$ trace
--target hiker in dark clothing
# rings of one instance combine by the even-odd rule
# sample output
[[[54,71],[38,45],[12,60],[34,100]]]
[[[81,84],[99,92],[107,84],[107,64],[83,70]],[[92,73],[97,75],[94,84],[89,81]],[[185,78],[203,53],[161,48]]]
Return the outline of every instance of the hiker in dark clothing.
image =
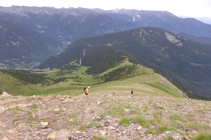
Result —
[[[134,90],[133,92],[133,88],[131,91],[131,94],[133,94]]]

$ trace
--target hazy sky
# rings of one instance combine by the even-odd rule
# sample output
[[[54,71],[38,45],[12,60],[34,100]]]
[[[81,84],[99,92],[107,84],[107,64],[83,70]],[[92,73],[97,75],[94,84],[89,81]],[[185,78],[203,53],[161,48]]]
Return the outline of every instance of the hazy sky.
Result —
[[[176,15],[177,16],[198,17],[207,17],[211,18],[211,0],[1,0],[0,5],[6,7],[14,5],[23,6],[40,6],[38,7],[44,6],[60,8],[65,7],[63,8],[74,7],[94,8],[98,8],[106,10],[111,9],[122,9],[120,8],[128,9],[149,10],[155,10],[168,11]]]

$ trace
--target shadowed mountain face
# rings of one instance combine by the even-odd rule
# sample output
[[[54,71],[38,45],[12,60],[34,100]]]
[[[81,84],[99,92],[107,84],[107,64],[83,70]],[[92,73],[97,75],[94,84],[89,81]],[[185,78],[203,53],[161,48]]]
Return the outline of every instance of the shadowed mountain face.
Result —
[[[202,92],[197,91],[197,94],[210,95],[209,89],[211,81],[211,72],[210,74],[211,66],[211,45],[202,44],[188,40],[182,37],[170,32],[163,29],[147,27],[144,28],[138,28],[133,30],[122,32],[93,37],[79,39],[71,44],[68,48],[55,59],[50,58],[44,63],[40,65],[44,67],[46,65],[51,66],[55,66],[61,64],[62,58],[67,57],[71,58],[71,55],[66,54],[70,54],[76,50],[81,50],[81,56],[83,48],[88,48],[97,44],[103,44],[108,45],[117,50],[124,51],[128,53],[143,59],[147,61],[156,66],[160,67],[169,71],[186,80],[190,84],[182,86],[187,87],[193,91],[195,90],[196,85]],[[178,83],[184,83],[183,81]],[[83,60],[82,63],[83,66]]]
[[[211,25],[205,24],[195,19],[189,18],[180,18],[168,12],[164,11],[147,11],[129,10],[123,9],[106,11],[98,9],[71,8],[66,9],[64,8],[60,9],[43,7],[25,7],[14,6],[10,7],[0,7],[0,19],[9,19],[27,27],[37,31],[53,38],[61,43],[63,43],[62,48],[64,48],[69,44],[75,40],[82,37],[86,37],[93,36],[122,31],[124,31],[140,27],[157,27],[165,29],[175,33],[185,32],[186,33],[199,36],[211,37]]]
[[[33,66],[35,64],[44,60],[60,51],[58,47],[59,47],[59,43],[48,37],[44,35],[18,24],[13,22],[9,20],[0,20],[0,67],[3,68],[9,68],[9,69],[13,68],[22,67],[29,68]]]

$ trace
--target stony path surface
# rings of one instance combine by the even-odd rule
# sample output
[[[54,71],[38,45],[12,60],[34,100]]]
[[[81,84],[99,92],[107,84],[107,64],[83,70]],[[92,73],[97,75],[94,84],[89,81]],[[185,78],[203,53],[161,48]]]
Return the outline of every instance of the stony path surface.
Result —
[[[172,138],[176,140],[188,140],[203,131],[211,131],[211,102],[206,101],[194,100],[183,98],[176,98],[164,96],[127,95],[119,93],[113,96],[112,94],[104,93],[100,93],[98,96],[93,94],[89,96],[82,95],[73,97],[66,95],[61,95],[54,98],[50,96],[42,97],[38,96],[24,97],[0,97],[0,140],[51,140],[90,140],[97,139],[120,140],[163,140]]]

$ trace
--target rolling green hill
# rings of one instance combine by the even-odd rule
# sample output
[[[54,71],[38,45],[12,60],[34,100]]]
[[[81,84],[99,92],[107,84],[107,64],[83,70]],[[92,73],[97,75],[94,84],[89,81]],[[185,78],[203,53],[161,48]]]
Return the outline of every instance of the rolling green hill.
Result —
[[[162,71],[165,76],[165,70],[169,71],[175,75],[181,78],[176,78],[175,76],[171,76],[172,80],[174,80],[182,86],[193,92],[194,92],[200,95],[210,96],[211,90],[210,86],[211,80],[211,75],[210,71],[211,65],[211,46],[206,44],[202,44],[192,41],[160,28],[145,27],[143,28],[139,28],[132,30],[93,37],[79,39],[74,42],[62,53],[54,59],[50,58],[40,66],[46,67],[44,65],[53,66],[64,64],[61,58],[71,58],[69,54],[74,50],[81,51],[81,56],[84,49],[90,46],[94,46],[98,44],[104,44],[110,46],[115,49],[119,51],[124,51],[135,56],[139,57],[148,62],[154,65],[159,67],[159,69],[166,69]],[[82,63],[83,66],[83,60]]]
[[[100,87],[105,91],[109,90],[122,91],[122,88],[118,88],[112,87],[116,85],[117,87],[125,84],[132,85],[138,83],[149,88],[154,90],[153,91],[151,92],[146,89],[138,90],[136,92],[145,92],[150,94],[161,95],[165,95],[177,97],[183,97],[183,95],[178,91],[176,87],[171,84],[167,84],[166,79],[157,73],[152,69],[142,66],[138,60],[132,56],[124,52],[119,52],[108,46],[102,45],[97,45],[95,46],[89,46],[86,50],[85,56],[82,55],[82,64],[87,66],[78,66],[78,62],[77,64],[76,61],[54,68],[49,68],[41,70],[4,70],[0,71],[0,90],[5,91],[13,95],[36,95],[59,94],[68,94],[70,91],[72,96],[76,95],[81,94],[84,87],[88,85],[92,86],[92,91],[97,91]],[[155,89],[157,92],[155,93],[154,91]],[[83,62],[84,58],[86,60]]]
[[[31,68],[37,63],[41,62],[47,58],[61,51],[60,50],[59,48],[58,48],[60,44],[52,39],[44,35],[25,27],[13,22],[9,20],[0,20],[0,68],[6,69],[21,68],[19,67],[26,68]]]

